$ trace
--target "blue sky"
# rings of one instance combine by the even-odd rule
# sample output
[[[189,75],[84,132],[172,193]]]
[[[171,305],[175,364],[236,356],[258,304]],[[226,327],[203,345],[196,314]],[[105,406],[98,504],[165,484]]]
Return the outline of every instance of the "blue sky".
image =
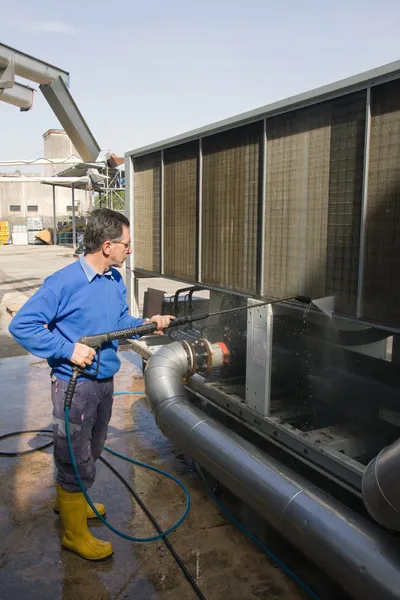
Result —
[[[337,80],[400,59],[399,29],[400,0],[382,0],[370,5],[365,1],[283,0],[276,2],[265,0],[203,0],[199,2],[172,0],[145,2],[121,0],[117,2],[74,0],[65,3],[43,0],[21,0],[9,4],[0,21],[0,41],[70,71],[72,95],[102,149],[110,149],[121,156],[126,151]],[[32,111],[22,113],[15,107],[0,102],[0,159],[26,158],[41,153],[43,131],[61,126],[38,90]]]

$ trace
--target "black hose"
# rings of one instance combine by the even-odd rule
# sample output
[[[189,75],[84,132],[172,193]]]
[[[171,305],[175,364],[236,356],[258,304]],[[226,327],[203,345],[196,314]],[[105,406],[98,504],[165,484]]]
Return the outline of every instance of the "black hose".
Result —
[[[161,535],[162,530],[158,523],[140,497],[128,483],[110,463],[104,458],[100,457],[100,459],[115,475],[131,493],[134,497],[136,501],[145,513],[156,529]],[[162,539],[177,563],[183,574],[192,587],[198,598],[206,600],[203,594],[195,581],[188,571],[186,567],[166,536]]]
[[[158,523],[150,511],[140,497],[121,474],[104,458],[100,456],[100,461],[106,465],[131,493],[136,501],[159,533],[163,531]],[[197,597],[201,600],[207,600],[196,582],[187,569],[182,560],[166,536],[162,540],[170,552],[184,576],[193,589]],[[50,441],[43,445],[29,450],[14,452],[6,452],[0,451],[0,457],[15,457],[40,451],[51,446],[54,441]],[[30,433],[45,434],[53,434],[53,430],[39,430],[33,429],[31,430],[17,431],[0,436],[0,442],[6,439],[13,437]]]
[[[0,451],[0,457],[17,457],[39,451],[49,447],[53,444],[53,440],[43,445],[29,450],[14,452],[6,452]],[[26,430],[18,431],[6,434],[0,436],[0,442],[6,439],[30,433],[45,434],[49,434],[53,435],[53,430],[40,430],[32,429],[30,430]]]

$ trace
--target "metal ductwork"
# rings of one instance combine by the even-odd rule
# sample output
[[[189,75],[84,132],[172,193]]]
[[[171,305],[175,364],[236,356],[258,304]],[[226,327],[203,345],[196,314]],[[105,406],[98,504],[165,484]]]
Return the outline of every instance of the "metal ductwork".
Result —
[[[26,111],[30,110],[33,104],[34,96],[34,90],[31,88],[22,84],[14,83],[13,87],[2,88],[0,87],[0,101],[19,107],[21,111]]]
[[[399,439],[381,451],[376,458],[371,461],[364,473],[362,485],[363,497],[365,505],[368,511],[373,518],[384,527],[400,532],[400,439]]]
[[[15,69],[15,74],[38,84],[49,85],[60,76],[67,85],[69,85],[69,73],[50,64],[19,51],[4,44],[0,44],[0,68],[6,68],[12,61]]]
[[[83,160],[92,162],[96,161],[100,153],[100,147],[97,142],[74,101],[68,89],[69,85],[69,72],[56,67],[3,44],[0,44],[0,100],[18,106],[23,110],[28,110],[32,107],[34,90],[15,81],[16,75],[40,84],[40,90]]]
[[[360,516],[261,451],[190,403],[181,378],[194,372],[196,351],[189,342],[175,342],[161,348],[149,359],[145,373],[146,393],[150,401],[158,426],[165,435],[237,496],[252,507],[290,542],[324,571],[356,600],[400,600],[400,551],[395,538]],[[391,467],[393,449],[382,454],[376,465]],[[390,495],[387,500],[394,501]]]
[[[2,59],[2,47],[0,44],[0,101],[8,103],[17,106],[23,111],[27,111],[32,107],[34,96],[34,90],[27,86],[20,84],[15,81],[15,74],[16,70],[15,65],[15,59],[12,57],[6,60]]]

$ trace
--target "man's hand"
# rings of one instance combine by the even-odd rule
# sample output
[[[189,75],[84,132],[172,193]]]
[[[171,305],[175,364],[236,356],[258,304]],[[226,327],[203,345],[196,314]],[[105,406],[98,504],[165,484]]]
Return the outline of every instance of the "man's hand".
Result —
[[[84,369],[87,366],[91,365],[96,354],[95,350],[84,344],[76,343],[74,349],[74,351],[70,360],[74,364]]]
[[[153,322],[157,324],[157,330],[152,333],[154,333],[159,335],[163,335],[162,329],[164,329],[168,327],[170,323],[170,321],[175,319],[175,317],[170,315],[155,315],[149,319],[149,322]]]

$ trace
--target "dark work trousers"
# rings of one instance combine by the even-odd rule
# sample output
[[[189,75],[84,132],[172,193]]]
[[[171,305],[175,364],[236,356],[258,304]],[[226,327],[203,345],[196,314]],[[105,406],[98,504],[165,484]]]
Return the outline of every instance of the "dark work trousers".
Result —
[[[72,446],[81,480],[85,489],[90,488],[94,483],[96,472],[96,461],[101,455],[107,435],[107,431],[112,412],[114,383],[112,378],[100,380],[78,381],[69,412],[69,428]],[[76,492],[80,491],[74,472],[69,455],[65,429],[64,410],[64,400],[68,382],[52,375],[51,382],[53,413],[54,458],[57,471],[57,483],[67,491]]]

